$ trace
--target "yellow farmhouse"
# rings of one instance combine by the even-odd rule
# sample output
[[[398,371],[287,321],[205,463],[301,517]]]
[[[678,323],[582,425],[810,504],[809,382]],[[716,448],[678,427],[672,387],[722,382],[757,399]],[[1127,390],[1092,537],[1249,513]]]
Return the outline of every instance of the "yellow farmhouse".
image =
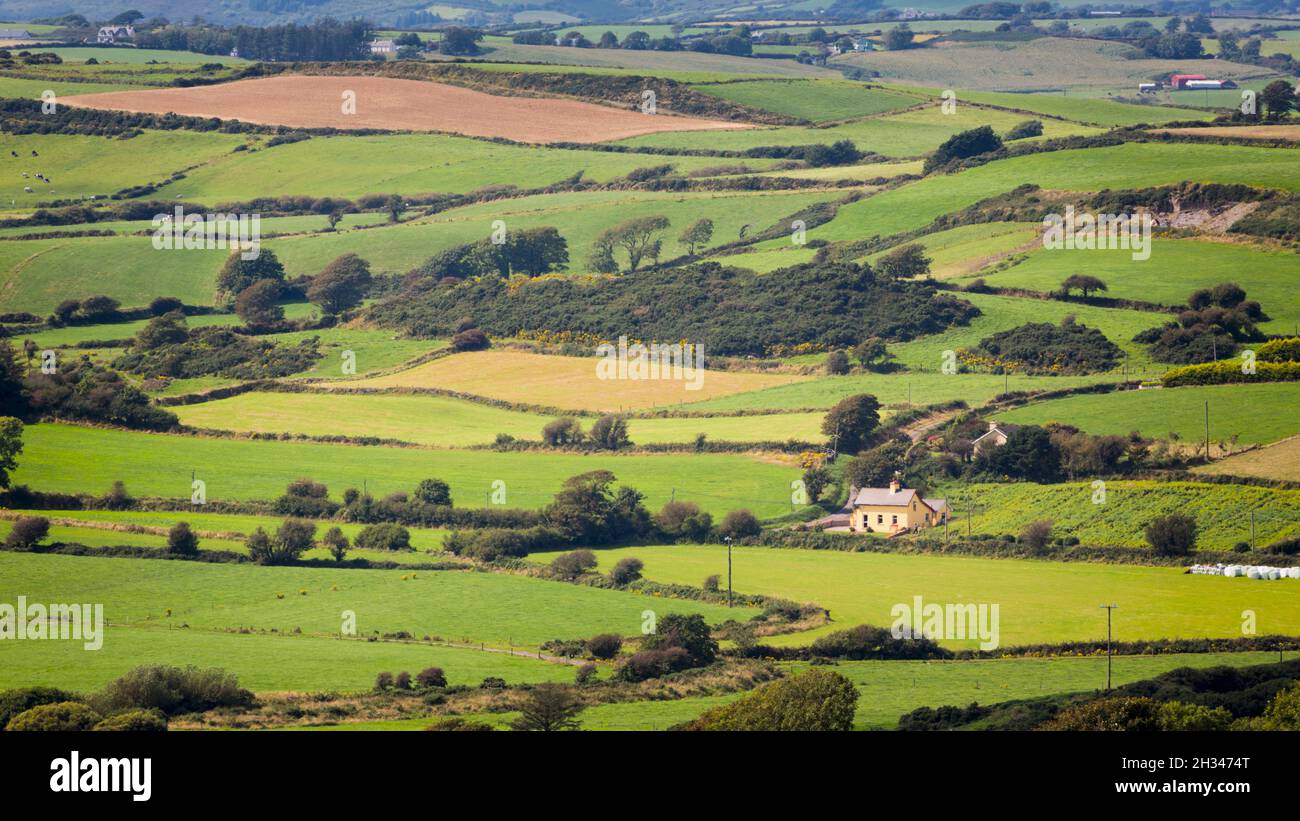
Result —
[[[895,479],[888,488],[862,488],[851,501],[852,508],[849,527],[853,532],[869,532],[895,533],[907,530],[933,526],[946,520],[949,510],[945,499],[925,499],[913,489],[903,489]]]

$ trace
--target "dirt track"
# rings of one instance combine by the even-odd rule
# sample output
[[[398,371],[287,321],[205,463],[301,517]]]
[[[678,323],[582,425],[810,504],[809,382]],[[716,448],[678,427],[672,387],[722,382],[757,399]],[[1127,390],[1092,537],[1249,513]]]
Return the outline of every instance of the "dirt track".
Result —
[[[523,142],[542,143],[563,141],[593,143],[657,132],[741,128],[743,124],[659,114],[652,115],[573,100],[499,96],[445,84],[412,80],[359,76],[349,77],[290,75],[198,87],[98,93],[59,98],[62,104],[134,112],[234,119],[252,123],[293,126],[454,132],[473,136],[502,137]],[[355,114],[343,114],[344,96],[348,91],[355,94]]]

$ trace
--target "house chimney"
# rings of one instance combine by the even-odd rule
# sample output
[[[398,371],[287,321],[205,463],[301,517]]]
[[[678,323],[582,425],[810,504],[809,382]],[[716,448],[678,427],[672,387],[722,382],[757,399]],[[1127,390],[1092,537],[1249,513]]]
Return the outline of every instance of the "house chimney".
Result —
[[[900,484],[897,478],[891,479],[889,487],[890,493],[892,495],[897,493],[900,488]]]
[[[989,431],[997,430],[998,424],[994,421],[988,421],[988,427]]]

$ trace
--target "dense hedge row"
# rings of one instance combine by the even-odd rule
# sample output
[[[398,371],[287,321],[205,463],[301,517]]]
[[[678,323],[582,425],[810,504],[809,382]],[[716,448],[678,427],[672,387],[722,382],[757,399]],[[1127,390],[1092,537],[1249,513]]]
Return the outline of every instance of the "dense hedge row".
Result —
[[[1198,385],[1212,385],[1236,383],[1250,383],[1292,381],[1300,380],[1300,362],[1278,362],[1256,361],[1252,372],[1245,372],[1242,361],[1236,359],[1178,367],[1167,371],[1162,378],[1162,384],[1167,387]]]

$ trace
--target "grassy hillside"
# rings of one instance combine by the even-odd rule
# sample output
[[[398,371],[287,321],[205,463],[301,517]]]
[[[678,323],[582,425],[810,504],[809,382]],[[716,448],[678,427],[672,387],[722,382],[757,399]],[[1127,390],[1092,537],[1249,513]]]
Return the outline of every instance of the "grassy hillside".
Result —
[[[931,274],[937,279],[948,279],[977,272],[980,268],[993,263],[1022,248],[1034,246],[1041,233],[1041,225],[1011,222],[995,222],[965,225],[923,236],[915,242],[925,248],[927,256],[931,258]],[[890,251],[885,250],[867,257],[872,264]]]
[[[661,612],[699,613],[715,624],[729,616],[727,607],[682,600],[652,603],[636,594],[503,574],[468,571],[424,571],[321,569],[17,554],[0,554],[0,579],[22,579],[30,601],[89,601],[103,603],[107,621],[124,626],[186,625],[197,631],[239,627],[337,637],[343,609],[356,611],[358,634],[408,632],[417,638],[427,636],[506,647],[535,646],[550,639],[586,637],[603,631],[632,636],[640,632],[641,612],[649,606]],[[730,614],[753,615],[753,610],[741,609]]]
[[[283,517],[209,513],[199,506],[184,511],[123,511],[89,510],[14,511],[21,515],[39,515],[72,523],[51,525],[50,541],[76,543],[97,547],[127,544],[158,548],[166,546],[166,536],[148,532],[131,532],[129,528],[167,529],[181,521],[187,522],[200,537],[199,549],[229,551],[247,554],[244,538],[260,527],[272,533],[284,521]],[[353,547],[347,557],[406,563],[430,562],[429,552],[441,552],[447,531],[439,528],[408,527],[412,551],[397,552]],[[329,527],[338,526],[350,540],[354,540],[365,525],[344,522],[318,523],[318,538]],[[318,545],[302,555],[304,559],[333,560],[327,549]],[[0,519],[0,533],[7,533],[12,522]]]
[[[40,685],[90,692],[143,663],[221,667],[237,676],[241,685],[256,692],[311,691],[364,691],[371,688],[379,671],[415,673],[430,666],[442,666],[450,684],[476,686],[487,676],[498,676],[513,684],[573,680],[573,667],[523,657],[464,648],[306,636],[207,632],[163,626],[129,627],[109,625],[102,650],[88,653],[76,641],[4,642],[0,647],[0,688]],[[111,610],[105,607],[105,620],[112,621]]]
[[[741,410],[774,409],[827,408],[845,397],[861,393],[874,394],[882,404],[911,403],[915,405],[927,405],[961,399],[973,405],[986,402],[1006,390],[1023,391],[1053,390],[1120,379],[1119,374],[1075,377],[975,374],[942,374],[922,348],[917,348],[918,363],[930,368],[930,372],[885,374],[865,373],[843,376],[829,376],[803,382],[691,403],[685,409],[730,412]]]
[[[1126,367],[1139,373],[1164,371],[1165,366],[1151,362],[1145,346],[1131,341],[1134,335],[1148,328],[1159,326],[1168,320],[1168,316],[1158,313],[1075,305],[1058,301],[1006,297],[988,294],[964,293],[960,297],[981,308],[982,315],[973,319],[969,325],[956,327],[942,333],[889,347],[898,361],[912,368],[936,370],[942,366],[944,351],[975,347],[983,339],[994,333],[1016,327],[1025,323],[1060,322],[1065,316],[1074,316],[1079,324],[1098,329],[1129,355]]]
[[[684,230],[698,220],[708,218],[715,224],[711,246],[737,241],[743,228],[747,234],[758,233],[810,205],[842,198],[844,193],[815,192],[755,194],[616,192],[590,192],[531,196],[508,201],[493,201],[450,210],[418,221],[360,231],[314,235],[274,240],[268,243],[291,272],[316,273],[337,256],[351,251],[369,260],[374,271],[407,272],[443,248],[488,238],[497,219],[505,222],[509,231],[520,231],[544,226],[557,228],[568,244],[570,271],[586,271],[593,242],[601,232],[629,218],[648,216],[666,216],[672,225],[662,234],[664,260],[686,254],[689,249],[677,240]],[[679,158],[652,158],[674,165]],[[651,158],[642,157],[644,166],[654,164]]]
[[[183,425],[244,432],[291,433],[314,435],[367,435],[441,447],[459,447],[491,444],[503,432],[519,439],[540,440],[542,427],[554,417],[516,411],[448,397],[401,395],[343,395],[272,393],[247,393],[233,398],[176,408]],[[698,434],[706,434],[710,440],[733,441],[822,440],[820,412],[772,416],[636,419],[628,420],[629,435],[636,444],[693,441]],[[584,427],[595,420],[585,419]]]
[[[1300,320],[1300,296],[1291,277],[1298,265],[1295,252],[1234,243],[1189,239],[1154,239],[1149,260],[1134,261],[1130,250],[1060,251],[1037,248],[1024,261],[1001,272],[984,276],[989,285],[1047,291],[1056,290],[1065,277],[1085,267],[1088,273],[1103,280],[1109,287],[1106,296],[1150,301],[1172,305],[1184,305],[1191,291],[1229,281],[1240,283],[1251,299],[1258,300],[1273,321],[1261,324],[1262,331],[1274,333],[1291,332]]]
[[[861,83],[824,80],[787,80],[783,81],[755,81],[700,85],[694,86],[698,91],[748,106],[817,122],[847,119],[877,114],[911,106],[922,101],[916,97],[884,90],[868,88]]]
[[[976,104],[986,104],[1030,112],[1108,127],[1187,120],[1211,119],[1211,115],[1203,111],[1175,107],[1140,105],[1067,94],[1040,94],[963,90],[957,99]]]
[[[271,499],[280,495],[289,482],[304,475],[327,484],[337,499],[347,487],[365,484],[376,497],[398,491],[410,492],[421,479],[434,477],[446,480],[462,506],[485,505],[494,481],[506,482],[508,507],[539,507],[548,503],[567,477],[605,468],[646,495],[646,505],[655,511],[672,497],[690,499],[717,515],[743,506],[764,517],[786,514],[791,511],[790,484],[798,469],[747,456],[724,454],[625,456],[411,449],[183,437],[85,428],[62,425],[31,425],[24,431],[25,450],[13,480],[44,490],[102,492],[120,478],[134,495],[189,498],[192,471],[207,482],[208,499]]]
[[[1001,646],[1030,643],[1105,639],[1105,614],[1096,610],[1099,601],[1120,603],[1116,636],[1123,640],[1163,637],[1241,636],[1241,610],[1256,608],[1261,633],[1293,633],[1300,628],[1300,601],[1295,580],[1268,583],[1222,577],[1184,575],[1182,569],[1113,565],[740,547],[732,549],[734,589],[813,602],[830,609],[833,625],[810,632],[777,637],[773,644],[799,645],[827,632],[862,623],[890,626],[892,607],[921,595],[927,603],[999,603]],[[710,574],[721,574],[725,585],[728,552],[724,546],[682,546],[622,548],[598,551],[602,569],[633,555],[645,563],[645,576],[656,581],[698,585]],[[951,646],[974,647],[974,642],[953,642]],[[1027,493],[1021,498],[1027,504],[1034,498]],[[1087,505],[1088,493],[1079,493]]]
[[[540,187],[565,180],[580,171],[590,180],[607,181],[636,169],[661,163],[662,159],[635,155],[506,145],[460,137],[410,134],[404,135],[318,137],[249,154],[232,155],[210,163],[162,189],[163,196],[215,202],[294,194],[355,198],[370,193],[462,193],[493,185],[512,185],[524,188]],[[718,165],[717,157],[673,157],[673,164],[684,171]],[[751,163],[763,168],[764,160]]]
[[[836,219],[809,232],[809,239],[852,240],[877,235],[885,236],[922,227],[939,217],[1030,182],[1046,188],[1075,191],[1149,187],[1183,181],[1233,183],[1300,191],[1300,171],[1286,149],[1207,145],[1127,144],[1111,147],[1082,149],[1036,154],[985,165],[956,174],[930,177],[908,186],[883,192],[841,209]]]
[[[221,249],[155,249],[149,236],[99,237],[46,239],[18,242],[0,242],[0,311],[28,311],[44,316],[63,300],[103,294],[117,299],[125,306],[146,305],[154,296],[173,296],[188,304],[207,305],[213,304],[216,276],[228,253]]]
[[[1227,550],[1250,538],[1250,512],[1255,512],[1256,545],[1261,547],[1278,540],[1300,535],[1300,492],[1257,487],[1177,482],[1121,481],[1107,481],[1104,505],[1093,504],[1094,489],[1089,481],[1054,485],[1006,484],[955,486],[946,492],[956,511],[973,510],[972,532],[990,534],[1019,533],[1026,523],[1040,519],[1053,519],[1055,532],[1077,536],[1085,544],[1145,546],[1143,529],[1154,517],[1175,512],[1193,515],[1198,523],[1197,547],[1207,549]]]
[[[249,142],[246,136],[211,132],[147,132],[127,140],[99,137],[53,134],[28,135],[0,134],[0,176],[6,181],[0,189],[0,203],[30,206],[41,201],[97,195],[102,197],[131,186],[162,181],[172,174],[217,158],[227,157],[235,146]],[[51,183],[35,179],[36,172],[45,175]],[[34,190],[30,194],[23,191],[28,185]]]
[[[1066,422],[1094,434],[1126,434],[1135,429],[1147,436],[1165,438],[1172,433],[1192,444],[1203,443],[1205,432],[1205,403],[1209,402],[1209,434],[1213,443],[1235,436],[1240,444],[1268,443],[1300,432],[1300,420],[1290,411],[1300,399],[1300,383],[1263,383],[1169,388],[1085,396],[1074,396],[1029,405],[999,414],[995,417],[1009,422],[1041,424],[1050,421]]]
[[[852,141],[859,149],[893,157],[911,157],[928,153],[953,134],[983,125],[989,125],[999,132],[1005,132],[1030,116],[1010,112],[960,105],[955,112],[946,115],[937,104],[924,108],[893,115],[873,117],[824,128],[783,127],[779,128],[735,130],[713,133],[708,140],[687,132],[666,133],[630,138],[618,142],[629,145],[702,149],[719,148],[742,150],[761,146],[827,143],[845,139]],[[1094,133],[1096,129],[1072,123],[1044,121],[1044,137],[1054,137]]]

